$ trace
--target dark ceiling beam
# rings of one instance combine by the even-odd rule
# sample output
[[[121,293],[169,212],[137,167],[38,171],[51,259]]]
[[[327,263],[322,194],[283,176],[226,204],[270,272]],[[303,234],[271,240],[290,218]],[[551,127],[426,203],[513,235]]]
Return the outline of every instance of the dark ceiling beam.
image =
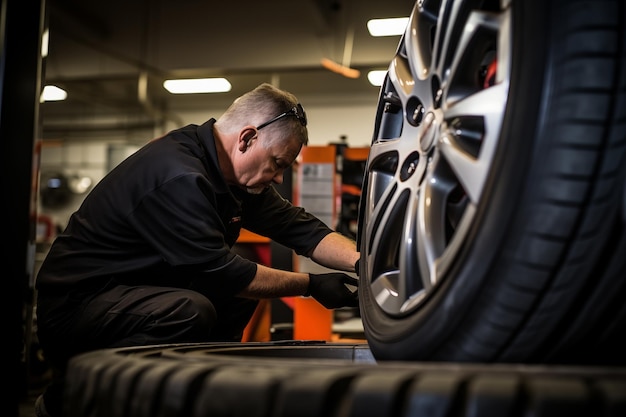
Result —
[[[50,23],[55,26],[55,30],[59,30],[60,33],[80,33],[86,38],[94,38],[104,40],[110,36],[111,31],[107,24],[99,17],[89,12],[83,7],[81,2],[70,1],[66,0],[52,0],[49,4],[49,15]]]

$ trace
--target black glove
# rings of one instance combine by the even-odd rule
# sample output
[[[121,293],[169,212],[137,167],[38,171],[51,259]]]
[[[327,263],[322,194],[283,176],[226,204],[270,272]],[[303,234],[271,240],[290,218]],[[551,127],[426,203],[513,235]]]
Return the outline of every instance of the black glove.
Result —
[[[311,296],[328,309],[333,309],[341,307],[358,307],[358,290],[351,291],[346,285],[358,286],[358,280],[344,273],[337,273],[315,274],[309,274],[309,286],[304,296]]]

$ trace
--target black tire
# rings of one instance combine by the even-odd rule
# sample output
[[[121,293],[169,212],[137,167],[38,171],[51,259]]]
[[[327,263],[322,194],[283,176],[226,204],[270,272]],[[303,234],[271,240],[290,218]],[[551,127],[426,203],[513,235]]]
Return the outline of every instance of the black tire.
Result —
[[[626,138],[626,6],[623,0],[592,1],[570,0],[455,1],[419,0],[381,91],[373,141],[367,164],[360,207],[358,243],[361,251],[360,309],[369,346],[377,360],[398,360],[523,363],[626,364],[626,234],[625,230]]]
[[[626,371],[604,368],[516,366],[510,365],[387,363],[377,365],[366,345],[285,342],[273,343],[165,345],[95,351],[74,357],[70,363],[67,376],[65,414],[69,417],[199,417],[204,416],[255,417],[344,417],[458,416],[509,417],[526,415],[541,416],[575,416],[614,417],[626,415]]]

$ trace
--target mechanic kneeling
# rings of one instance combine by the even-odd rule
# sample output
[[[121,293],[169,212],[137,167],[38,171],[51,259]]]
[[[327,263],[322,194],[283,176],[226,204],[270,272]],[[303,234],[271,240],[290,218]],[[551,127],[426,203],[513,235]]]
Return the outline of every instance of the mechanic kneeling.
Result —
[[[62,416],[63,375],[68,360],[74,355],[96,349],[155,344],[225,341],[239,341],[260,299],[290,296],[311,295],[328,309],[358,306],[358,293],[345,285],[357,285],[356,279],[342,272],[315,275],[274,269],[240,257],[232,249],[242,227],[269,238],[322,265],[339,271],[354,272],[359,256],[354,241],[332,230],[320,220],[281,197],[271,184],[281,184],[284,171],[290,169],[301,149],[308,142],[307,121],[303,108],[292,94],[264,83],[234,101],[219,119],[210,119],[201,125],[188,125],[151,141],[116,167],[96,185],[70,219],[66,229],[57,236],[36,279],[38,335],[44,354],[54,369],[54,379],[34,405],[39,416]]]

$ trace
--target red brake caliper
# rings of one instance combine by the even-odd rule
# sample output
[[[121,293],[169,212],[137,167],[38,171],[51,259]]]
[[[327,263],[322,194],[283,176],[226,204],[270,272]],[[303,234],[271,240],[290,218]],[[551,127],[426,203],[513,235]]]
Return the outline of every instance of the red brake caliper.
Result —
[[[487,88],[494,85],[495,81],[497,66],[497,62],[495,58],[494,59],[489,65],[487,69],[483,84],[483,88]]]

